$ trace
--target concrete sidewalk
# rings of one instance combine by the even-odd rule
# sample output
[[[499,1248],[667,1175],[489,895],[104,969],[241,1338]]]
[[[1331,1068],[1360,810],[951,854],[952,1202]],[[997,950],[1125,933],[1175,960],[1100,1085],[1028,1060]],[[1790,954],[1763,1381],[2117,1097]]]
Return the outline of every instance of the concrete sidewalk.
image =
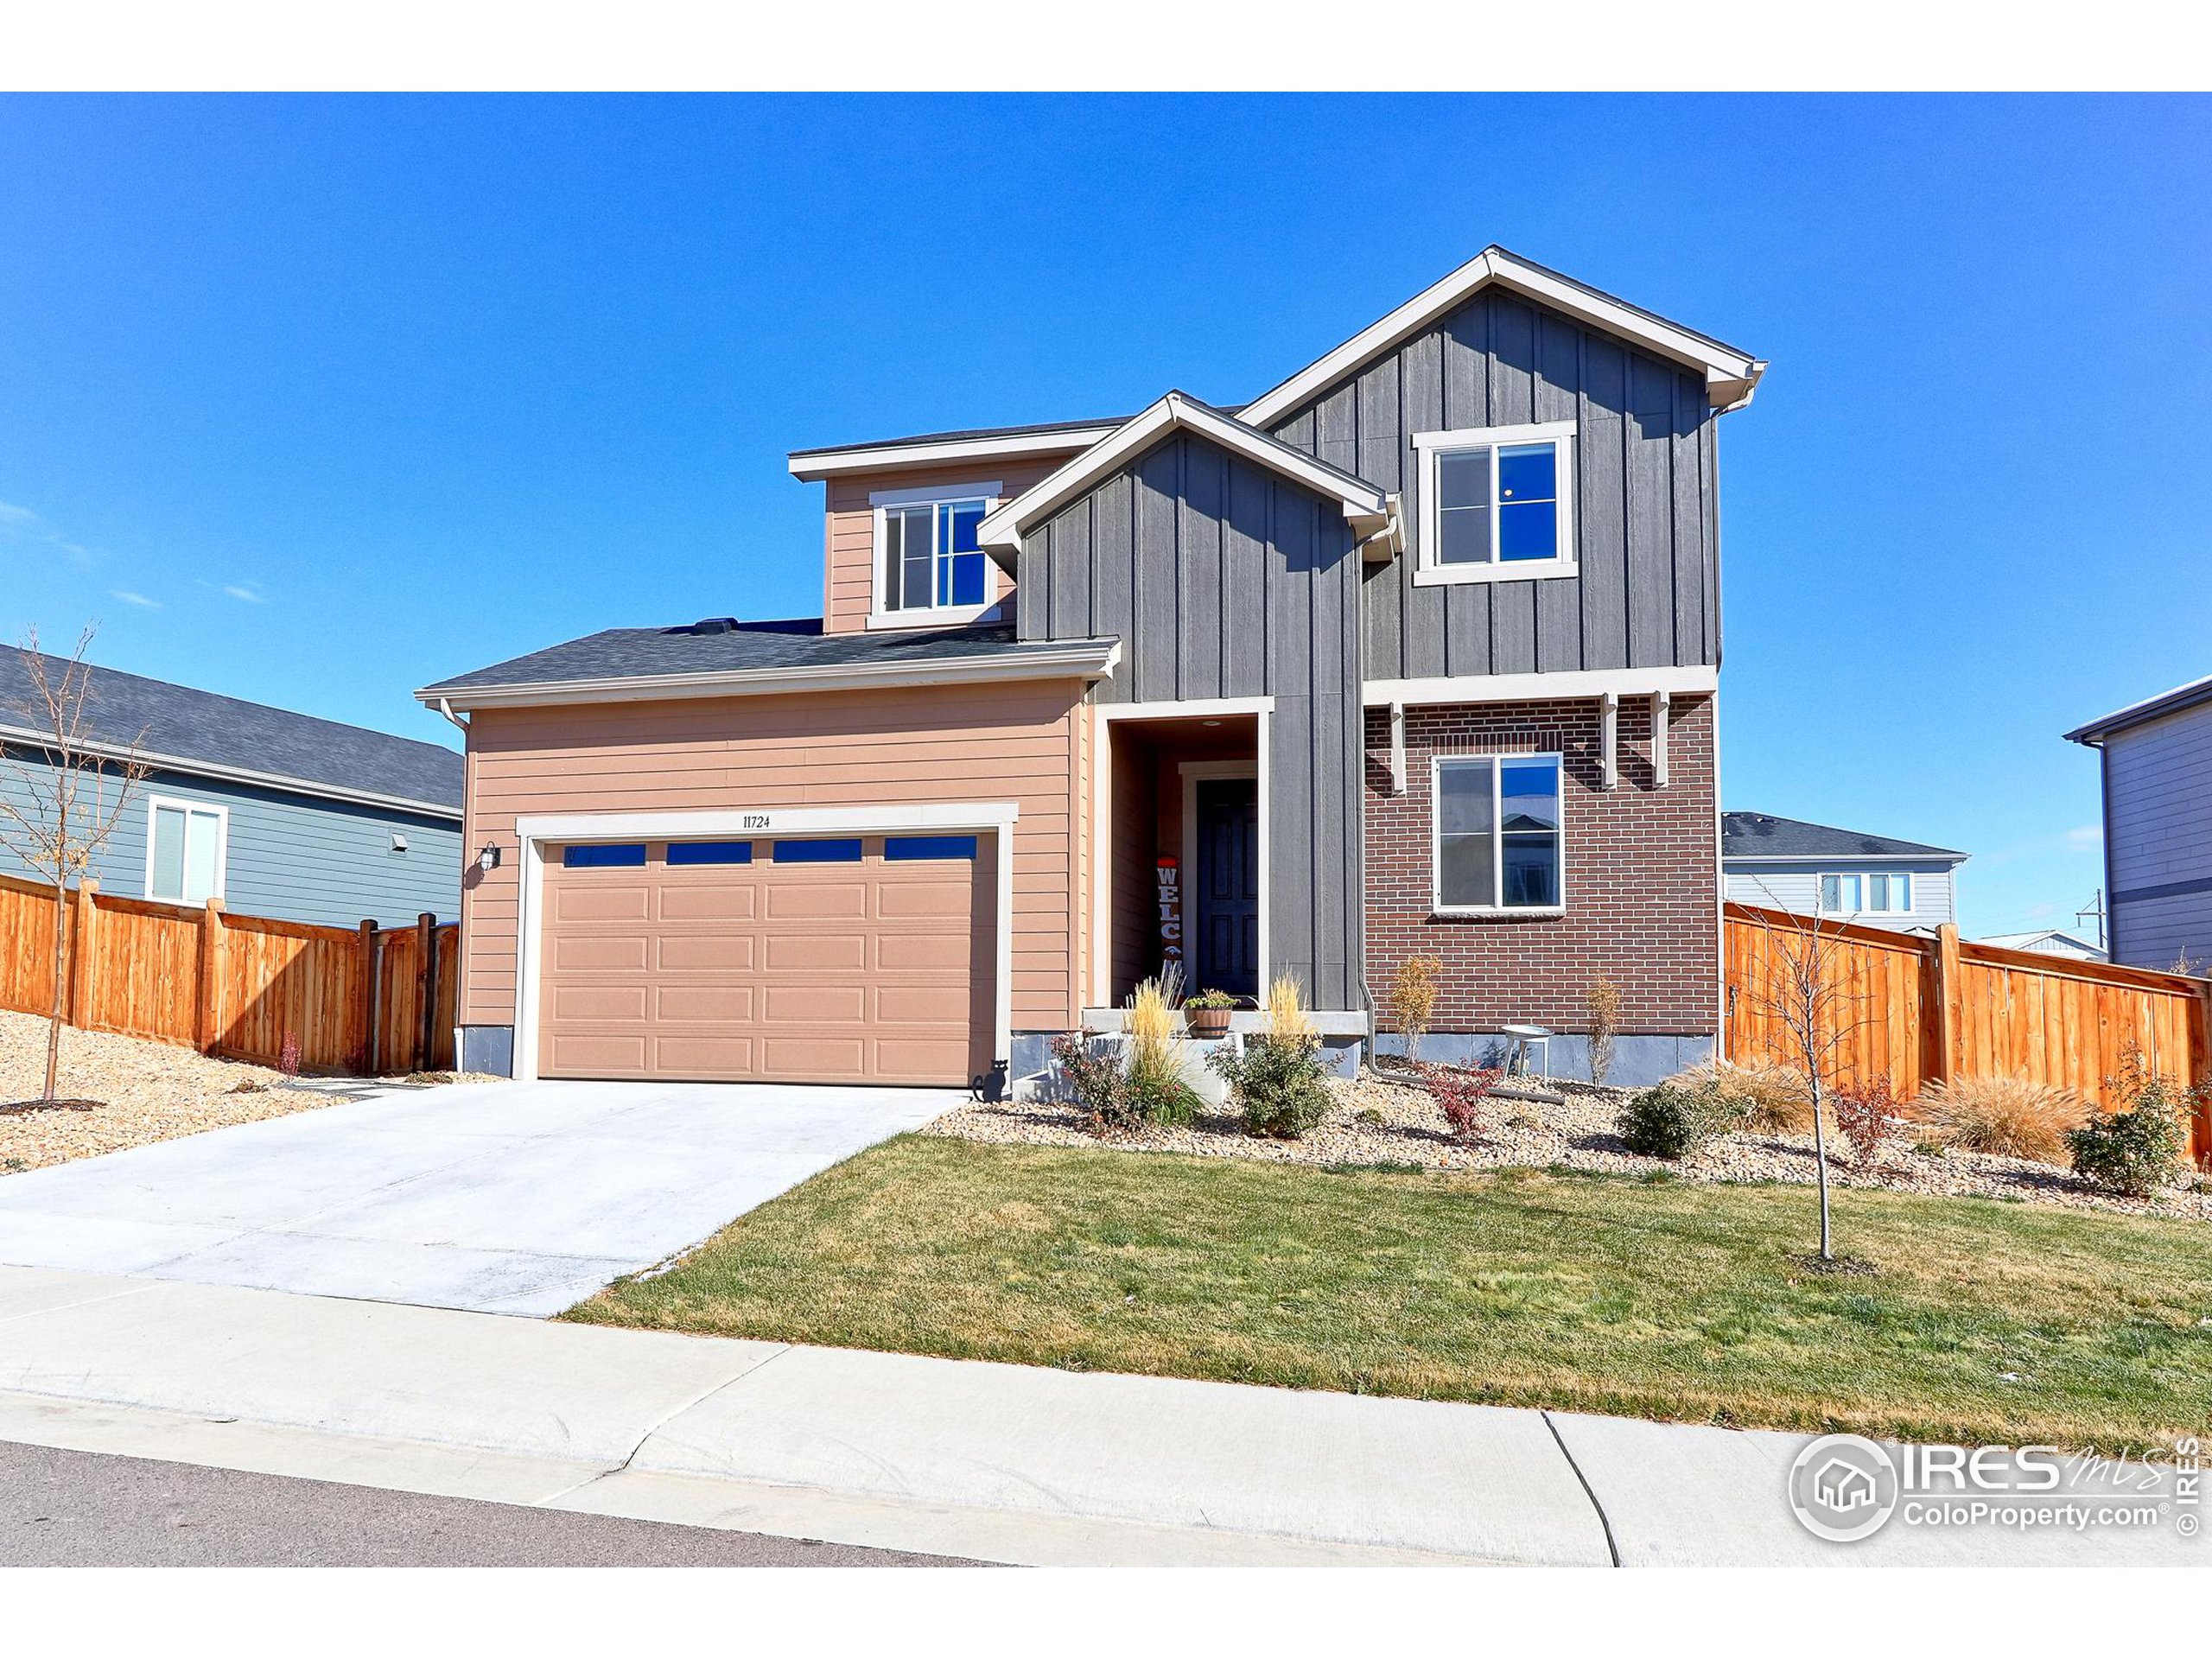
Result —
[[[0,1439],[447,1495],[1001,1560],[1046,1564],[1417,1562],[1529,1564],[2202,1563],[2212,1557],[2172,1531],[2048,1535],[1890,1528],[1866,1544],[1828,1546],[1801,1531],[1783,1501],[1783,1473],[1803,1439],[1513,1409],[1114,1376],[531,1322],[498,1316],[225,1287],[0,1268]]]

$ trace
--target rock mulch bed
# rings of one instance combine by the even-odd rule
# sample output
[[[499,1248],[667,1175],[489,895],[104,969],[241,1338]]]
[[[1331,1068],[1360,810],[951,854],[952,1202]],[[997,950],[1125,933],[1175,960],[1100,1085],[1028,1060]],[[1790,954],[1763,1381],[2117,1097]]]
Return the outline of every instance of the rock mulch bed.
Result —
[[[207,1058],[190,1049],[125,1036],[64,1027],[59,1080],[60,1094],[99,1102],[93,1110],[40,1109],[0,1115],[0,1179],[11,1173],[217,1128],[338,1104],[346,1095],[287,1087],[283,1074],[260,1066]],[[42,1084],[48,1024],[37,1016],[0,1010],[0,1103],[35,1098]]]
[[[1188,1127],[1103,1136],[1090,1130],[1073,1107],[1052,1102],[1021,1101],[964,1106],[928,1125],[923,1133],[992,1143],[1096,1147],[1325,1166],[1382,1165],[1441,1171],[1549,1166],[1637,1176],[1668,1171],[1681,1179],[1716,1183],[1815,1183],[1816,1173],[1810,1135],[1736,1134],[1714,1137],[1679,1164],[1639,1156],[1626,1150],[1613,1128],[1624,1092],[1554,1083],[1564,1097],[1559,1104],[1497,1100],[1487,1129],[1473,1145],[1457,1142],[1426,1091],[1370,1075],[1329,1084],[1336,1103],[1321,1126],[1300,1141],[1253,1138],[1228,1109],[1217,1109]],[[1952,1149],[1939,1158],[1917,1152],[1908,1136],[1891,1140],[1868,1167],[1852,1163],[1847,1150],[1830,1146],[1832,1183],[1937,1196],[1972,1196],[2212,1221],[2212,1193],[2176,1189],[2154,1200],[2132,1200],[2097,1193],[2063,1168]]]

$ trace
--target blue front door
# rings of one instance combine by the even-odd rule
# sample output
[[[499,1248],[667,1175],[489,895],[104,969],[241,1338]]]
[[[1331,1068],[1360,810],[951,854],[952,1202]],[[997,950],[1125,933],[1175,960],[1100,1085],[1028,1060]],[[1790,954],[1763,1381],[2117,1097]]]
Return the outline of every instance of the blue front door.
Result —
[[[1258,925],[1260,901],[1256,782],[1246,779],[1198,779],[1196,785],[1196,859],[1192,874],[1195,904],[1192,960],[1189,965],[1189,984],[1192,989],[1216,988],[1240,996],[1258,995]]]

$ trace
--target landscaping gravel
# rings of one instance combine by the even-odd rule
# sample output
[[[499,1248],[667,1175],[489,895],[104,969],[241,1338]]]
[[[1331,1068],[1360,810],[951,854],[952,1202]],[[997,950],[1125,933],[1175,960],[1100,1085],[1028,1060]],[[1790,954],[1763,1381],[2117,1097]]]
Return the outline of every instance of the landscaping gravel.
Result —
[[[1022,1101],[964,1106],[928,1125],[922,1133],[1001,1144],[1091,1146],[1326,1166],[1397,1165],[1432,1171],[1549,1166],[1640,1176],[1664,1171],[1684,1179],[1719,1183],[1815,1183],[1816,1173],[1811,1135],[1734,1134],[1714,1137],[1678,1164],[1628,1152],[1613,1128],[1624,1092],[1554,1082],[1564,1098],[1557,1104],[1496,1100],[1489,1125],[1474,1144],[1458,1143],[1426,1091],[1367,1073],[1356,1081],[1332,1080],[1334,1104],[1322,1125],[1300,1141],[1253,1138],[1239,1117],[1220,1108],[1187,1127],[1102,1135],[1091,1130],[1074,1107],[1053,1102]],[[1831,1144],[1831,1184],[1944,1196],[1973,1196],[2212,1221],[2212,1192],[2174,1189],[2156,1199],[2135,1200],[2100,1194],[2060,1167],[1953,1149],[1936,1158],[1917,1152],[1909,1134],[1888,1141],[1868,1167],[1857,1165]]]
[[[206,1058],[190,1049],[125,1036],[63,1028],[58,1093],[100,1103],[92,1110],[45,1109],[0,1115],[0,1175],[241,1123],[334,1104],[335,1096],[285,1087],[282,1074],[259,1066]],[[42,1085],[48,1022],[38,1016],[0,1010],[0,1104],[36,1097]]]

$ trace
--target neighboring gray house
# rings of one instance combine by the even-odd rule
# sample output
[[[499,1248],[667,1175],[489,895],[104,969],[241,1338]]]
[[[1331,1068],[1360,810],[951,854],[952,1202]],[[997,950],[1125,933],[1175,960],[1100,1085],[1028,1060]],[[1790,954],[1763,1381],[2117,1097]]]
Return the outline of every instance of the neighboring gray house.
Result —
[[[2108,959],[2105,951],[2094,944],[2059,930],[2049,929],[1986,936],[1976,942],[2005,948],[2080,960],[2104,962]]]
[[[1727,899],[1910,931],[1927,931],[1956,920],[1954,871],[1968,855],[1937,847],[1760,813],[1732,811],[1722,814],[1722,864]]]
[[[2170,968],[2184,956],[2198,964],[2212,959],[2212,678],[2207,677],[2134,704],[2066,734],[2067,739],[2100,751],[2108,949],[2114,963],[2157,969]]]
[[[94,666],[85,714],[93,753],[119,753],[135,741],[154,769],[139,786],[92,868],[104,893],[196,905],[215,896],[232,912],[347,927],[366,918],[397,926],[427,911],[448,922],[459,915],[463,757],[447,748]],[[20,769],[48,766],[38,741],[37,702],[25,652],[0,646],[0,750],[10,764],[0,772],[0,790],[21,797]],[[28,874],[13,855],[0,849],[0,870]],[[57,684],[67,664],[48,657],[48,673]]]

